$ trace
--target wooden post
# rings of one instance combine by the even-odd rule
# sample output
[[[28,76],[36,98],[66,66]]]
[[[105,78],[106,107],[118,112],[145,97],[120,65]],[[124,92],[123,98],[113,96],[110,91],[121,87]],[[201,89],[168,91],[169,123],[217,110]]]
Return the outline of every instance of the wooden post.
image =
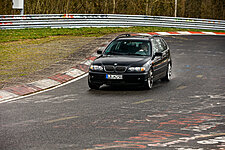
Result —
[[[148,15],[149,11],[149,0],[146,0],[146,13],[144,14]]]
[[[177,17],[177,0],[175,0],[175,12],[174,16]]]
[[[113,14],[115,14],[116,4],[116,0],[113,0]]]

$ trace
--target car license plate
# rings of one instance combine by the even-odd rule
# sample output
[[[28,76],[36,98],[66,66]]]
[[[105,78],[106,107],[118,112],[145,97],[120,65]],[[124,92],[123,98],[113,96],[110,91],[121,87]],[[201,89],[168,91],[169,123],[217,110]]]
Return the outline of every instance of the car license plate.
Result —
[[[106,79],[123,79],[123,76],[121,75],[112,75],[106,74]]]

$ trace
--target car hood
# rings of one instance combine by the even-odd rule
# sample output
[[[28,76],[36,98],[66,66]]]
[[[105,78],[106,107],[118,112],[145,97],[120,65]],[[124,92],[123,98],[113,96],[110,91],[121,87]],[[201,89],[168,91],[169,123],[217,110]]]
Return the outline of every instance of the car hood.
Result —
[[[96,59],[93,63],[95,65],[114,65],[115,63],[119,66],[143,66],[146,62],[150,60],[150,57],[148,56],[130,56],[122,55],[124,56],[118,55],[108,55],[106,56],[102,56]]]

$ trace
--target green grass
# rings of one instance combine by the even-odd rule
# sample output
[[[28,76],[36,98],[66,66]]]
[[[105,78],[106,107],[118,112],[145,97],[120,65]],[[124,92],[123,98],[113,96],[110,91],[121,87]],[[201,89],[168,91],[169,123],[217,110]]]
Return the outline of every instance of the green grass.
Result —
[[[71,29],[67,28],[53,29],[49,28],[31,29],[24,29],[4,30],[0,30],[0,43],[4,42],[8,42],[21,40],[28,39],[38,39],[51,36],[68,35],[78,36],[91,37],[98,37],[107,34],[122,32],[141,32],[143,33],[148,32],[167,31],[212,31],[210,30],[206,30],[186,29],[172,28],[152,27],[131,27],[129,28],[75,28]],[[216,32],[225,32],[225,31],[213,31]]]

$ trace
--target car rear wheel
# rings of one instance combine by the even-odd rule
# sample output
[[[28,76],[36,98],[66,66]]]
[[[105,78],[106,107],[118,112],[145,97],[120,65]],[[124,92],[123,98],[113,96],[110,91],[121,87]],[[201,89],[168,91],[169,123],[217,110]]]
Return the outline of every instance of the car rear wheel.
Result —
[[[171,80],[172,78],[172,68],[170,63],[169,63],[167,68],[167,72],[165,77],[161,79],[164,81],[168,81],[167,82]]]
[[[147,82],[146,80],[144,84],[145,89],[152,89],[153,85],[153,74],[151,69],[148,74]]]

